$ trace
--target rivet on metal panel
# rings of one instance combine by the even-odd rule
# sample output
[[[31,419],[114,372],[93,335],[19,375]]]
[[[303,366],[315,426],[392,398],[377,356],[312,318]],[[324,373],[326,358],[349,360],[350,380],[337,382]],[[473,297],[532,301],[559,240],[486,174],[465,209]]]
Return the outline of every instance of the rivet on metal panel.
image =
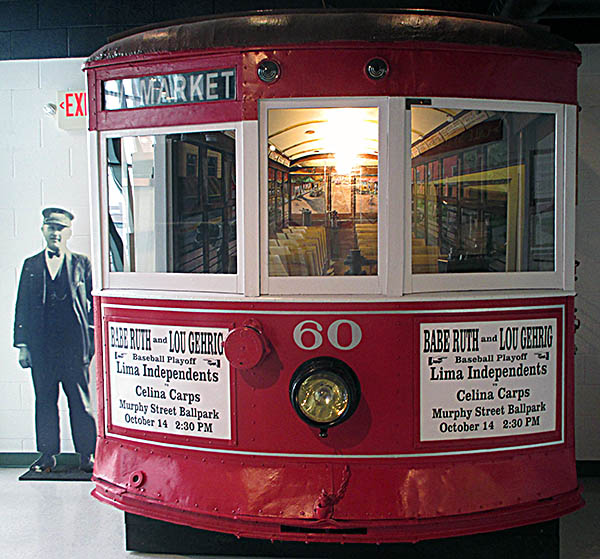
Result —
[[[198,508],[199,505],[196,503],[194,505],[195,508]]]
[[[161,497],[161,493],[159,493],[161,492],[157,493],[157,497]]]

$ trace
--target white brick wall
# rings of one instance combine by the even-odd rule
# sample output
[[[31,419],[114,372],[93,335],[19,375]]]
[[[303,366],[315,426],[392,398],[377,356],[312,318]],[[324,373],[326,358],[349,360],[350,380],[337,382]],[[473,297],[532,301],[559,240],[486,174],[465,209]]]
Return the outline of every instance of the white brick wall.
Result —
[[[90,255],[90,243],[87,166],[87,143],[85,131],[64,131],[59,129],[55,119],[44,114],[42,107],[47,103],[56,103],[56,92],[60,90],[83,89],[85,85],[81,59],[0,61],[0,154],[0,236],[5,240],[0,246],[0,330],[0,427],[0,452],[35,452],[34,413],[34,397],[29,370],[20,369],[17,360],[17,351],[12,346],[12,334],[16,288],[23,260],[44,247],[41,231],[41,208],[56,204],[71,210],[76,216],[73,226],[73,238],[69,244],[72,249]],[[65,452],[73,451],[65,396],[61,395],[59,406],[61,410],[61,445]]]

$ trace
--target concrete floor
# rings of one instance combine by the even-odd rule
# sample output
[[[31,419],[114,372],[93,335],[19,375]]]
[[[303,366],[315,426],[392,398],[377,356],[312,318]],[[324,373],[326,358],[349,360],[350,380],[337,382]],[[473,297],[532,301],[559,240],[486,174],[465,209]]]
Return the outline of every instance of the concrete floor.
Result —
[[[183,556],[134,553],[125,551],[123,513],[90,497],[92,483],[80,482],[61,482],[17,481],[22,469],[0,468],[0,557],[23,559],[79,559],[160,558],[165,559]],[[600,559],[600,478],[589,478],[581,480],[587,504],[585,508],[561,519],[561,559]]]

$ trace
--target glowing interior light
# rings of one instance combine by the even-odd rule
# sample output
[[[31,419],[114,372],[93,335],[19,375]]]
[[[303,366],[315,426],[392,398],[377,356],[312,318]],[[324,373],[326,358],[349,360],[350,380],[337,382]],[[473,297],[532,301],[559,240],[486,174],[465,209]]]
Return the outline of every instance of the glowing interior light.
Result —
[[[369,137],[377,137],[376,122],[369,121],[373,109],[361,108],[344,108],[327,110],[327,124],[324,131],[325,141],[329,151],[335,155],[335,166],[338,174],[348,174],[360,164],[359,154],[372,151],[369,145]]]

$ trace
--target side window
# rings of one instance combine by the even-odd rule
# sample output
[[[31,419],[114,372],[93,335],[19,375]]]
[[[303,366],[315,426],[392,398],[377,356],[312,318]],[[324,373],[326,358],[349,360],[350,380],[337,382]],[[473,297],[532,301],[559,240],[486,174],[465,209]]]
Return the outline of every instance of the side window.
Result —
[[[237,274],[235,130],[223,130],[162,135],[128,136],[107,139],[108,230],[109,244],[109,268],[111,272],[140,272],[206,274]]]
[[[556,118],[554,114],[484,110],[467,110],[448,107],[433,107],[413,106],[411,110],[412,218],[412,274],[440,274],[515,272],[552,272],[556,270],[555,237]]]
[[[376,276],[378,272],[379,109],[375,107],[345,107],[341,108],[270,108],[267,112],[268,162],[268,272],[270,277],[295,276]]]

